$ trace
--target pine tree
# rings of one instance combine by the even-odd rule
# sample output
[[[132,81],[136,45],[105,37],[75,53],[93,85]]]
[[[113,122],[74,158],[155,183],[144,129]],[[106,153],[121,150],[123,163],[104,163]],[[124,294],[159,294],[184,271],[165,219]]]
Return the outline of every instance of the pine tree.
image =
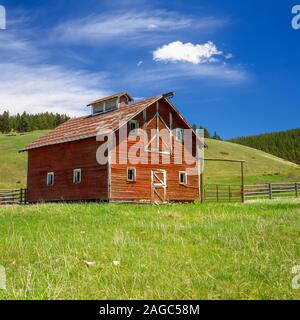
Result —
[[[276,132],[254,136],[243,137],[232,139],[229,141],[236,143],[244,145],[258,149],[290,161],[295,163],[300,164],[300,129],[294,129],[288,131]]]
[[[204,131],[204,138],[210,138],[210,133],[209,132],[205,127],[201,126],[200,125],[200,129],[203,129]]]
[[[5,112],[1,115],[0,116],[0,131],[3,133],[9,133],[11,131],[10,122],[9,112],[7,111],[3,111]]]
[[[216,131],[215,130],[213,137],[212,135],[212,139],[218,140],[222,140],[220,136],[218,135]]]
[[[50,113],[47,112],[33,115],[23,112],[21,116],[18,112],[18,115],[10,116],[6,110],[3,114],[0,114],[0,132],[4,133],[8,133],[12,131],[19,132],[27,132],[35,130],[54,129],[54,128],[70,119],[67,115],[63,115]]]

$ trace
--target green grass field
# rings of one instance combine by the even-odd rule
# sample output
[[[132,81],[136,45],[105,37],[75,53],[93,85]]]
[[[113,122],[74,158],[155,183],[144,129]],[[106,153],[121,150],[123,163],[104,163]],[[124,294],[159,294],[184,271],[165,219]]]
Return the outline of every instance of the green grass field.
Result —
[[[151,206],[115,205],[86,203],[78,204],[55,204],[24,206],[0,206],[0,264],[6,268],[7,290],[0,290],[0,299],[300,299],[300,290],[291,289],[292,267],[300,264],[300,199],[249,202],[245,204],[177,204],[159,207]],[[258,150],[226,142],[207,140],[206,157],[246,160],[246,183],[254,183],[280,181],[300,181],[300,169],[295,165]],[[17,151],[44,133],[40,131],[22,135],[10,136],[0,135],[0,189],[25,187],[27,154]],[[235,164],[214,163],[206,162],[206,182],[239,183],[239,166]],[[119,261],[121,265],[114,265],[114,261]]]
[[[300,181],[300,167],[279,158],[255,149],[227,142],[218,141],[207,139],[206,141],[208,148],[205,152],[206,157],[246,160],[246,183],[254,183],[284,181]],[[27,154],[17,152],[26,145],[48,131],[34,131],[36,132],[27,133],[23,135],[9,136],[0,134],[0,189],[25,187],[27,162]],[[206,183],[213,183],[218,182],[225,183],[239,183],[240,168],[238,164],[206,162]]]
[[[300,200],[290,200],[282,202],[257,202],[245,204],[206,204],[172,205],[160,207],[147,206],[93,204],[57,204],[26,206],[14,206],[0,207],[0,264],[6,268],[7,290],[0,290],[0,299],[300,299],[300,290],[292,290],[291,283],[293,278],[292,267],[300,264]],[[84,261],[94,262],[89,268]],[[114,266],[113,261],[121,261],[119,266]]]

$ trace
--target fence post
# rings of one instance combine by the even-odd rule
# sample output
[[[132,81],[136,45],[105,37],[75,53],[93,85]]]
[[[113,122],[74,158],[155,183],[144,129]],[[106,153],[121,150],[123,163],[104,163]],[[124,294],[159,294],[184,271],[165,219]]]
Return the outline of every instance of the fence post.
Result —
[[[269,199],[272,199],[272,185],[270,182],[269,187]]]
[[[219,202],[219,185],[216,186],[217,190],[217,202]]]
[[[295,190],[296,198],[298,198],[298,182],[296,182],[295,185]]]
[[[23,201],[23,188],[21,188],[20,191],[20,202],[22,205]]]
[[[242,198],[242,203],[246,202],[245,201],[245,186],[244,171],[244,162],[241,162],[241,181],[242,185],[241,189],[242,195],[241,194]]]
[[[229,202],[231,202],[231,186],[229,184]]]

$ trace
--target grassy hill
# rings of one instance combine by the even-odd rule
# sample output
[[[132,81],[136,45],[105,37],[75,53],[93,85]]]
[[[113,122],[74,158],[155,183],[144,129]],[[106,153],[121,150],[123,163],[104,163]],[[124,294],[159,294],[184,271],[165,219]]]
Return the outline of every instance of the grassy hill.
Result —
[[[291,163],[261,151],[247,147],[227,142],[206,139],[209,148],[205,151],[206,157],[223,158],[246,160],[246,183],[276,181],[300,181],[300,168]],[[15,188],[24,187],[26,183],[27,153],[17,153],[24,146],[48,131],[34,131],[23,135],[17,134],[16,136],[0,135],[0,189],[7,188]],[[206,162],[206,182],[238,182],[240,170],[238,164],[220,163],[212,163]]]
[[[26,185],[27,153],[19,153],[18,151],[28,144],[42,135],[43,135],[49,131],[34,131],[23,135],[19,134],[12,136],[0,134],[0,189],[11,188],[18,188],[23,187]]]
[[[208,147],[205,151],[205,158],[212,158],[235,159],[246,161],[245,167],[246,183],[257,183],[283,181],[300,181],[300,166],[262,151],[241,145],[228,142],[206,139]],[[211,162],[206,162],[205,167],[206,182],[226,182],[235,183],[239,181],[240,177],[240,165],[235,163]]]
[[[229,141],[232,142],[255,148],[272,154],[298,164],[300,165],[300,128],[296,129],[286,131],[275,132],[253,136],[249,136],[236,138]]]

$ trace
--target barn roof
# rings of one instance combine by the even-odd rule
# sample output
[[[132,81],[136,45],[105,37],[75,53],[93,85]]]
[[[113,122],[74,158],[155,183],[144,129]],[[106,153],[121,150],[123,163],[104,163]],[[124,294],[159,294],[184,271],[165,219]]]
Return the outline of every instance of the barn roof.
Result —
[[[133,118],[142,111],[163,97],[162,95],[142,100],[128,105],[124,105],[118,109],[110,112],[99,115],[87,116],[71,119],[57,127],[57,128],[28,145],[20,151],[25,151],[46,146],[64,143],[88,138],[97,136],[98,134],[111,132],[116,130]]]
[[[106,97],[96,100],[88,104],[87,106],[92,106],[92,105],[100,103],[104,101],[110,100],[115,98],[119,98],[123,96],[126,96],[130,102],[134,100],[133,99],[127,92],[122,92]]]

